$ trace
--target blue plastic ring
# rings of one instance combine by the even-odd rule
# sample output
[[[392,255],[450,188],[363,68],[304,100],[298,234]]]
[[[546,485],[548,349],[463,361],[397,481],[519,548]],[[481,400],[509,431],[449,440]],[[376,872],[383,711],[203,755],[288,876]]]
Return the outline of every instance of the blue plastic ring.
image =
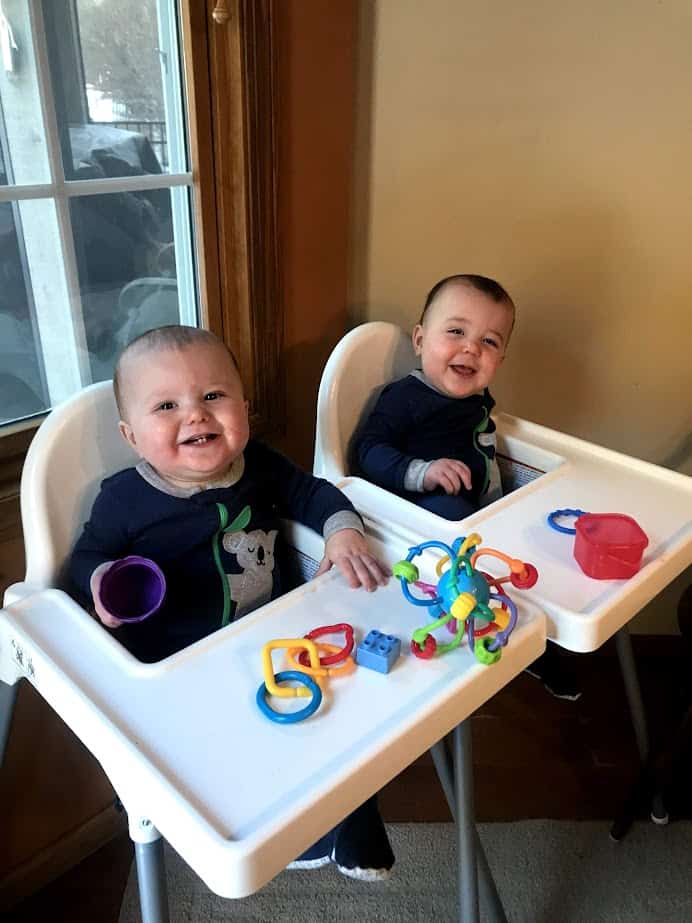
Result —
[[[547,517],[547,522],[550,527],[559,532],[565,534],[572,535],[576,534],[576,529],[560,525],[556,521],[557,517],[568,516],[572,516],[578,518],[587,512],[579,509],[558,509],[550,513]]]
[[[265,682],[261,684],[257,692],[256,699],[257,705],[266,717],[277,723],[288,724],[296,723],[310,717],[320,706],[322,699],[322,691],[317,683],[307,674],[297,671],[284,671],[276,674],[275,679],[277,683],[290,680],[297,681],[311,690],[312,698],[306,707],[296,712],[284,713],[278,712],[271,708],[266,699],[268,692]]]

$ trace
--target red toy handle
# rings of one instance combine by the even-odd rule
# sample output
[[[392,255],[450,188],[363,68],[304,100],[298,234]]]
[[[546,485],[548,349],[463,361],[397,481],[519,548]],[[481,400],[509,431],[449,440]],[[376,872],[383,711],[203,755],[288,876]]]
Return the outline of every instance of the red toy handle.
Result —
[[[344,647],[339,651],[333,654],[320,657],[320,666],[329,666],[339,663],[347,658],[350,654],[354,645],[354,633],[353,628],[350,624],[344,623],[327,626],[322,626],[314,629],[304,636],[307,639],[314,640],[325,635],[334,634],[343,632],[345,637]],[[309,656],[307,650],[302,650],[298,657],[299,663],[304,666],[310,666]]]

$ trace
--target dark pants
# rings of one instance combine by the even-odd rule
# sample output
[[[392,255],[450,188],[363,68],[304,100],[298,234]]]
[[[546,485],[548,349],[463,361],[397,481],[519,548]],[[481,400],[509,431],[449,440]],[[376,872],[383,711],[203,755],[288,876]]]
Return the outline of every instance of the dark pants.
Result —
[[[473,503],[467,496],[459,495],[449,495],[436,491],[429,493],[404,492],[403,497],[416,505],[450,521],[459,521],[477,510],[477,504]]]

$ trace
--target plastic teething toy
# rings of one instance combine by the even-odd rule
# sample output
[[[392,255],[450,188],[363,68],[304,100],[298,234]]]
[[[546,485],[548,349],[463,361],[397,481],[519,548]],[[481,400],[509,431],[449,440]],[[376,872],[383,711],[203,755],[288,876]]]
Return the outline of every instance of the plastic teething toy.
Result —
[[[490,548],[479,548],[481,537],[474,533],[466,538],[460,537],[450,546],[440,541],[429,541],[410,548],[406,559],[394,565],[392,574],[399,578],[404,597],[415,606],[427,606],[433,622],[412,632],[411,650],[418,658],[429,659],[436,653],[441,654],[460,646],[466,629],[469,646],[479,662],[490,665],[500,659],[502,647],[506,645],[517,621],[517,611],[514,603],[501,589],[501,584],[509,582],[516,588],[527,589],[535,584],[538,574],[534,566]],[[447,554],[438,563],[436,570],[439,580],[436,586],[419,581],[418,567],[412,561],[427,548],[439,548]],[[482,554],[497,557],[510,567],[510,575],[500,578],[492,577],[475,569],[475,563]],[[441,645],[431,633],[445,624],[456,635],[451,642]],[[408,587],[411,583],[427,595],[429,599],[422,599],[413,595]],[[490,599],[502,604],[503,610],[489,608]],[[443,572],[444,565],[450,562],[450,568]],[[491,585],[498,592],[491,592]],[[495,630],[494,638],[489,636]]]
[[[318,709],[323,697],[323,687],[328,677],[350,674],[355,668],[355,663],[350,653],[354,645],[353,627],[345,623],[315,628],[303,638],[279,639],[267,642],[262,649],[262,655],[264,682],[259,687],[256,697],[257,705],[265,716],[278,723],[295,723],[311,716]],[[310,703],[304,708],[295,712],[279,712],[272,708],[266,700],[269,695],[281,698],[312,696]],[[273,675],[272,650],[287,649],[287,659],[294,669]],[[343,647],[323,642],[315,642],[316,637],[343,632],[345,636],[345,642]],[[279,682],[296,681],[301,685],[288,687],[280,686]]]
[[[165,597],[166,585],[164,574],[153,560],[143,557],[132,555],[116,561],[105,571],[102,578],[99,593],[102,604],[114,617],[126,622],[139,622],[151,616],[159,610]]]
[[[318,709],[322,699],[322,692],[319,686],[312,678],[301,672],[295,671],[284,671],[277,674],[274,678],[275,682],[296,681],[304,685],[292,690],[296,695],[301,694],[305,695],[312,694],[312,698],[306,707],[296,712],[285,713],[277,712],[268,705],[266,698],[268,691],[265,683],[260,684],[256,697],[256,701],[259,708],[268,718],[277,723],[296,723],[309,717]]]
[[[329,676],[342,676],[351,674],[357,665],[351,656],[343,657],[343,650],[336,645],[323,642],[317,642],[317,647],[320,652],[319,658],[321,666],[316,670],[309,666],[304,666],[302,662],[306,652],[297,647],[288,649],[287,658],[292,667],[309,675],[318,677]],[[332,664],[336,663],[336,658],[341,656],[343,661],[338,665],[324,666],[328,663]],[[325,652],[325,657],[320,653]]]
[[[548,526],[564,534],[575,535],[573,554],[585,574],[596,579],[627,579],[638,572],[643,553],[648,544],[648,538],[636,521],[628,515],[613,513],[592,514],[579,509],[559,509],[550,513],[547,518]],[[574,529],[557,521],[567,517],[575,517]]]
[[[353,627],[345,622],[332,625],[319,627],[314,629],[306,634],[305,638],[312,640],[331,634],[344,633],[345,639],[344,645],[342,649],[336,649],[330,656],[320,657],[320,662],[322,666],[327,666],[339,663],[347,658],[353,649],[354,643]],[[307,651],[302,651],[299,657],[300,664],[304,666],[308,666],[308,656]]]

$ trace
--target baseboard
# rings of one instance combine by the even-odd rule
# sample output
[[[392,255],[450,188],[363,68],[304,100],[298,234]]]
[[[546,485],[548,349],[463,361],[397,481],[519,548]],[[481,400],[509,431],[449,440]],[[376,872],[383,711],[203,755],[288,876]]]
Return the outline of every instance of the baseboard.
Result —
[[[10,870],[0,881],[0,913],[7,912],[23,899],[49,884],[127,829],[127,817],[125,812],[112,805],[34,855],[26,862]]]

